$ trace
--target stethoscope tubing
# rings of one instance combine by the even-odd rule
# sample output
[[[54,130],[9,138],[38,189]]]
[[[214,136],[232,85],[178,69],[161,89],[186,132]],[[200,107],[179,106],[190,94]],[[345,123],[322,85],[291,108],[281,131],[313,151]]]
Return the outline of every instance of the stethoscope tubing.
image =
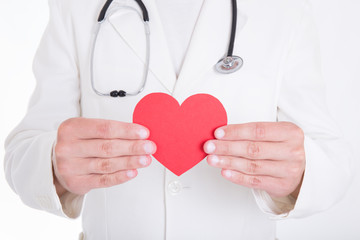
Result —
[[[233,56],[233,53],[235,41],[236,36],[237,18],[237,0],[232,0],[232,20],[231,31],[231,35],[228,49],[227,56],[229,57]]]
[[[147,9],[142,0],[134,0],[140,8],[142,12],[142,14],[136,9],[132,7],[128,6],[123,6],[120,8],[127,8],[136,11],[142,19],[144,24],[145,33],[146,39],[146,53],[145,64],[144,68],[143,77],[140,87],[136,91],[132,92],[127,92],[123,90],[115,90],[109,93],[103,93],[97,90],[95,84],[94,69],[94,65],[95,53],[99,34],[101,30],[101,26],[104,21],[113,14],[108,12],[109,8],[114,0],[107,0],[101,10],[97,20],[99,24],[96,26],[95,35],[91,51],[90,71],[91,85],[92,88],[95,93],[100,96],[122,97],[129,96],[136,96],[144,90],[146,84],[149,71],[150,57],[150,38],[149,15]],[[233,53],[235,42],[236,37],[237,19],[237,0],[231,0],[232,8],[232,16],[231,33],[230,40],[227,53],[225,57],[221,59],[216,63],[215,68],[219,73],[226,74],[230,74],[235,72],[240,69],[243,65],[243,59],[238,56],[234,56]]]
[[[102,96],[120,97],[131,96],[136,96],[144,90],[146,84],[149,71],[150,57],[150,30],[148,17],[147,10],[143,4],[144,9],[142,9],[143,17],[135,8],[128,6],[122,6],[121,8],[129,9],[138,13],[140,18],[144,19],[143,23],[145,32],[146,40],[146,54],[143,73],[143,78],[140,87],[136,91],[132,92],[128,92],[123,90],[118,90],[120,91],[115,90],[109,93],[103,93],[97,90],[95,85],[94,66],[95,53],[99,34],[101,30],[101,26],[106,19],[110,17],[113,14],[111,13],[106,16],[106,14],[110,5],[113,0],[108,0],[101,11],[95,31],[95,35],[92,46],[91,53],[90,72],[91,86],[93,90],[97,95]]]

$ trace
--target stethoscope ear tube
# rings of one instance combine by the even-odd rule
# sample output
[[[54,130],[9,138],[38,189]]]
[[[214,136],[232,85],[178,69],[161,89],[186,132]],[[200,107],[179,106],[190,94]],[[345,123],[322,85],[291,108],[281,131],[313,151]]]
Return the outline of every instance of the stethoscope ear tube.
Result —
[[[149,20],[149,15],[146,7],[142,1],[140,0],[135,0],[141,9],[143,14],[143,20],[146,22],[150,21]]]
[[[107,0],[100,12],[98,19],[98,22],[102,22],[105,19],[107,11],[113,1],[114,0]],[[143,18],[144,21],[147,22],[149,21],[149,15],[146,7],[142,1],[140,0],[135,0],[135,1],[139,6],[142,12]]]
[[[113,1],[114,0],[107,0],[100,12],[98,19],[98,22],[102,22],[105,18],[106,14],[107,11]]]

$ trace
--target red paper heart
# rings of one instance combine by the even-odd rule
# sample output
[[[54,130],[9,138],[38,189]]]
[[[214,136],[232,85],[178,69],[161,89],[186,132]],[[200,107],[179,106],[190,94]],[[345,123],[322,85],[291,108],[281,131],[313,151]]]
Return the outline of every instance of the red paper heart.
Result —
[[[214,132],[216,128],[223,126],[227,124],[227,115],[223,106],[219,100],[212,96],[207,94],[200,94],[194,95],[186,99],[181,106],[172,96],[162,93],[153,93],[146,96],[139,102],[135,108],[133,116],[133,122],[147,127],[150,131],[150,135],[149,139],[156,143],[157,147],[157,151],[153,156],[170,171],[179,176],[198,164],[201,160],[205,158],[206,154],[203,150],[203,145],[207,140],[214,139]]]

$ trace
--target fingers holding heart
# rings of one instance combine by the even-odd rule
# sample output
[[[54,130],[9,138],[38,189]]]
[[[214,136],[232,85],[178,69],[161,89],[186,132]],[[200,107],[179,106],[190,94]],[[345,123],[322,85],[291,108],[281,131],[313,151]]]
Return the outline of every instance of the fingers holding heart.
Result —
[[[296,189],[298,181],[296,180],[296,176],[298,176],[302,170],[301,164],[295,162],[291,162],[272,160],[255,160],[229,156],[224,156],[210,155],[206,158],[209,165],[222,169],[222,176],[232,182],[250,188],[266,190],[271,196],[278,197],[286,196]]]
[[[260,142],[245,140],[232,141],[228,140],[224,141],[220,140],[212,140],[205,143],[204,147],[204,151],[208,154],[207,161],[211,166],[222,169],[222,175],[231,182],[251,188],[264,190],[274,197],[283,197],[293,193],[297,188],[301,181],[305,166],[304,153],[303,148],[299,148],[288,141],[274,141]]]
[[[278,178],[284,178],[289,176],[289,172],[288,170],[292,167],[290,163],[288,163],[272,160],[255,160],[237,157],[229,156],[224,156],[210,155],[207,157],[207,161],[211,166],[223,169],[227,169],[231,170],[238,171],[244,174],[256,176],[270,176]]]
[[[64,178],[64,182],[66,186],[74,191],[79,195],[83,195],[87,193],[92,189],[99,188],[105,188],[113,186],[124,183],[136,177],[139,171],[136,170],[123,170],[112,173],[104,174],[94,174],[77,176],[72,178]]]
[[[290,192],[294,191],[296,188],[298,186],[285,178],[276,178],[269,176],[257,176],[244,174],[240,172],[231,170],[222,170],[222,174],[225,178],[234,183],[250,188],[256,189],[260,189],[265,191],[273,197],[283,197],[289,195],[289,189],[293,189]]]
[[[289,148],[286,142],[265,142],[243,141],[226,141],[215,140],[209,141],[204,145],[204,151],[208,154],[220,155],[225,156],[234,156],[257,160],[258,159],[267,159],[288,160],[292,156],[292,152],[288,150]]]

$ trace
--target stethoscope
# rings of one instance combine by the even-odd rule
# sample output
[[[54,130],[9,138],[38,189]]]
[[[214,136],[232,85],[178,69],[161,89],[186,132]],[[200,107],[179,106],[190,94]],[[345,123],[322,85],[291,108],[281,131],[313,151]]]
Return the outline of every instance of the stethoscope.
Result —
[[[93,90],[97,95],[102,96],[118,97],[135,96],[139,94],[144,90],[147,80],[149,70],[150,54],[150,39],[149,16],[147,9],[142,0],[134,0],[138,5],[143,13],[141,13],[136,9],[129,6],[121,6],[116,9],[125,8],[137,12],[139,16],[143,20],[146,39],[146,54],[145,63],[142,81],[140,86],[137,90],[133,92],[129,92],[122,90],[115,90],[108,93],[103,93],[97,90],[95,86],[94,75],[94,57],[98,38],[102,23],[113,14],[116,12],[114,11],[108,11],[109,8],[113,1],[114,0],[107,0],[100,12],[97,22],[98,22],[92,47],[91,56],[90,71],[91,85]],[[243,65],[243,60],[241,57],[233,55],[234,46],[236,34],[237,16],[237,0],[232,0],[232,21],[230,41],[227,53],[225,57],[221,59],[215,64],[215,68],[217,72],[224,74],[230,74],[235,72],[239,70]]]

